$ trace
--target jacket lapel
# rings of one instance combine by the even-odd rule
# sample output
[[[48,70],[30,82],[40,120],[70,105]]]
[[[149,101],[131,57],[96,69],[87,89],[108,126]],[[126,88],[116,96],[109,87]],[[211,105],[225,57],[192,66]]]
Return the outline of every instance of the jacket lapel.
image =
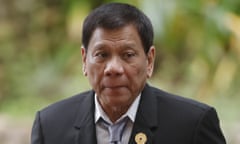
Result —
[[[129,142],[129,144],[134,144],[136,143],[135,139],[136,135],[138,135],[141,133],[145,135],[147,140],[146,144],[150,144],[154,142],[153,141],[154,132],[157,128],[157,122],[158,124],[157,115],[157,108],[156,97],[153,93],[151,89],[148,85],[146,85],[142,93],[140,102],[136,117],[133,128],[131,136]]]
[[[74,127],[76,131],[75,143],[78,144],[92,144],[97,143],[96,140],[96,133],[94,119],[94,93],[95,92],[91,91],[87,93],[86,93],[83,99],[79,104],[79,110],[77,114],[76,119],[74,126]]]

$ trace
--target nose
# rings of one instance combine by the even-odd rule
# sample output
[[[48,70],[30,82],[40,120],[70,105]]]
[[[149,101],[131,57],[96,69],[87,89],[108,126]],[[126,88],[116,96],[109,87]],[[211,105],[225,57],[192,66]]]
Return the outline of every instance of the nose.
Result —
[[[106,64],[105,69],[104,71],[105,75],[110,76],[118,76],[122,75],[124,71],[123,66],[123,65],[120,59],[116,58],[111,58]]]

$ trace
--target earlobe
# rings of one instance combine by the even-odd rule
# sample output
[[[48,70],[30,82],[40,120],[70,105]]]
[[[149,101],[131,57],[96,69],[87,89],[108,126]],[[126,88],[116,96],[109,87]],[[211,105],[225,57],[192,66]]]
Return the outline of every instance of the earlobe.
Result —
[[[83,64],[82,69],[84,77],[85,76],[87,76],[87,73],[85,64]]]
[[[85,76],[87,76],[87,74],[86,70],[83,70],[84,77]]]

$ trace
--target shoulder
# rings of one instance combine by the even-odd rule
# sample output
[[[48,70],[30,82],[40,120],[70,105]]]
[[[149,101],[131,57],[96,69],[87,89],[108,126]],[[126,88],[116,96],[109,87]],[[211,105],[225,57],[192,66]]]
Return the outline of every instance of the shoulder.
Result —
[[[201,128],[205,128],[206,124],[207,123],[211,125],[210,127],[216,127],[216,125],[219,122],[217,114],[215,109],[211,106],[201,102],[188,98],[169,93],[154,87],[149,87],[148,90],[151,94],[146,97],[151,97],[153,105],[155,105],[156,113],[157,116],[159,120],[161,120],[164,124],[168,125],[170,123],[174,130],[174,127],[182,127],[182,129],[188,129],[191,134],[191,132],[193,133],[197,131]]]
[[[184,114],[185,113],[191,114],[192,113],[198,114],[207,112],[208,111],[211,109],[213,109],[214,108],[202,102],[192,99],[177,95],[170,93],[154,87],[148,86],[149,91],[153,97],[154,100],[155,98],[157,102],[159,107],[161,108],[165,108],[165,110],[180,112]]]
[[[166,92],[157,88],[152,87],[147,85],[144,90],[142,94],[141,115],[144,115],[145,120],[150,122],[155,121],[158,127],[158,133],[163,135],[168,138],[170,134],[174,143],[177,140],[179,140],[179,143],[193,143],[198,142],[207,143],[211,142],[212,143],[224,143],[224,138],[221,131],[219,124],[219,120],[216,112],[213,107],[198,101],[180,96]],[[168,142],[171,143],[171,139],[167,139]]]
[[[86,102],[90,104],[91,100],[92,101],[94,93],[93,91],[85,91],[87,92],[80,93],[76,95],[70,97],[56,102],[46,107],[41,110],[40,111],[41,116],[44,117],[55,117],[55,118],[59,116],[68,115],[73,114],[77,112],[77,110],[81,109],[81,105],[82,107],[83,103],[87,103]]]

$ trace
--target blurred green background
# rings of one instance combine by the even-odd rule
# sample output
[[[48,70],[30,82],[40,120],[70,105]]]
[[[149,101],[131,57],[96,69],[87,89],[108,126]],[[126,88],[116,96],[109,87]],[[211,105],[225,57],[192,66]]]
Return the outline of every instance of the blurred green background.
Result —
[[[80,49],[81,43],[81,29],[82,23],[87,14],[94,8],[103,3],[112,2],[115,0],[0,0],[0,144],[28,144],[32,124],[36,111],[56,101],[76,94],[90,88],[86,78],[82,74]],[[240,101],[239,92],[240,94],[240,0],[196,0],[192,1],[188,0],[119,0],[116,2],[123,2],[135,5],[148,15],[153,22],[155,34],[155,44],[157,48],[157,54],[154,75],[149,81],[149,83],[170,92],[197,100],[211,105],[215,107],[219,115],[224,133],[229,144],[240,144],[240,115],[239,111]]]

